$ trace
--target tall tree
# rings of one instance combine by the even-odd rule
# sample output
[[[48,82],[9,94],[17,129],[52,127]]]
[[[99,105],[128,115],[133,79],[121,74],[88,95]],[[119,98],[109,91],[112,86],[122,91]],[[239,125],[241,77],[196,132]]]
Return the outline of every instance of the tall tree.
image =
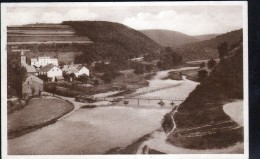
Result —
[[[221,43],[218,47],[218,51],[220,59],[223,59],[226,55],[227,57],[228,51],[228,43],[226,42]]]
[[[17,96],[20,97],[22,97],[22,84],[26,77],[26,72],[27,74],[26,68],[21,65],[19,56],[15,54],[10,53],[7,57],[7,80],[8,92],[8,96],[12,95],[14,94],[10,94],[12,91],[13,90],[15,91]]]

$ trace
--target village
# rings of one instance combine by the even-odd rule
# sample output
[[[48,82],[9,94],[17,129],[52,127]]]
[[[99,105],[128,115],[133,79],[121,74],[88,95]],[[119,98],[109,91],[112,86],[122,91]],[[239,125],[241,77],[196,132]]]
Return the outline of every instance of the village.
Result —
[[[26,57],[23,50],[21,50],[21,65],[25,67],[27,72],[27,77],[23,83],[22,86],[22,94],[25,99],[32,96],[39,95],[43,90],[44,81],[45,82],[64,82],[65,78],[63,77],[65,76],[67,80],[71,82],[75,79],[82,77],[88,78],[90,74],[89,73],[89,69],[88,69],[80,64],[76,64],[66,65],[60,66],[57,58],[44,57],[32,58],[30,60],[31,63],[29,64],[26,63]]]
[[[126,6],[122,9],[114,4],[110,6],[93,6],[74,8],[44,7],[34,13],[31,7],[30,11],[36,18],[20,24],[15,21],[6,26],[7,43],[5,48],[7,73],[5,108],[7,119],[7,127],[6,134],[8,155],[75,155],[120,154],[209,154],[229,153],[244,154],[244,112],[243,57],[244,53],[243,44],[244,27],[240,24],[235,28],[225,28],[227,19],[222,20],[223,12],[232,19],[229,10],[233,7],[240,15],[241,7],[235,6],[217,6],[208,10],[206,6],[179,6],[180,12],[173,6]],[[64,17],[55,22],[41,15],[51,15],[54,11]],[[196,25],[205,21],[194,17],[195,11],[206,17],[207,25]],[[216,15],[221,16],[217,20],[223,27],[218,24],[210,25],[215,16],[209,17],[212,9]],[[24,11],[20,13],[14,8],[9,11],[19,15],[26,12],[28,8],[20,7]],[[95,19],[85,18],[92,12],[99,16]],[[179,19],[184,19],[179,22],[181,28],[172,27],[177,23]],[[137,28],[145,21],[145,28]],[[158,27],[148,27],[150,23]],[[172,8],[177,10],[168,12]],[[188,11],[184,15],[181,11]],[[84,15],[83,19],[77,18]],[[186,16],[182,16],[178,18],[178,14]],[[204,7],[205,11],[201,12]]]

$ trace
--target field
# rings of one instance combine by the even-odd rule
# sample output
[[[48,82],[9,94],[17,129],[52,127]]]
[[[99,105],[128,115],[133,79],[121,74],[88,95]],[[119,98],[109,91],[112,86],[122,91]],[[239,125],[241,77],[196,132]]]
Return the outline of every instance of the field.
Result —
[[[37,99],[32,99],[25,108],[10,115],[8,115],[8,138],[11,138],[19,136],[38,128],[39,128],[48,124],[53,123],[59,118],[73,109],[73,105],[65,101],[59,99],[51,98],[45,99],[39,98],[35,98]]]
[[[57,43],[61,44],[68,43],[92,43],[92,42],[88,37],[84,36],[78,36],[76,35],[74,30],[70,27],[65,25],[44,25],[46,26],[40,25],[36,25],[34,26],[30,26],[12,27],[8,27],[7,30],[8,35],[7,40],[8,44],[13,44],[11,45],[18,44],[48,44]]]
[[[40,36],[9,36],[7,39],[8,44],[35,44],[44,43],[48,44],[55,43],[92,43],[87,37],[69,36],[44,36],[38,35]]]

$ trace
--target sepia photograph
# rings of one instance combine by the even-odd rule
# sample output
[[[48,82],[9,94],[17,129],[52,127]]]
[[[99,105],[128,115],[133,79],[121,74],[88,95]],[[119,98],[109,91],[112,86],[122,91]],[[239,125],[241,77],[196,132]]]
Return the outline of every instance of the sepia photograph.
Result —
[[[1,82],[3,95],[1,99],[2,149],[4,157],[11,158],[43,157],[58,158],[93,158],[114,158],[118,157],[141,158],[147,155],[152,158],[248,158],[248,53],[247,2],[133,2],[39,3],[6,3],[1,5]]]

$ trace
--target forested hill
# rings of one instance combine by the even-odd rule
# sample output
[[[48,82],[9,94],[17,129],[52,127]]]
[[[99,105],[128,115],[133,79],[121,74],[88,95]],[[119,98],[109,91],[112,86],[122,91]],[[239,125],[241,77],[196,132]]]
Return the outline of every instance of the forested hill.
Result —
[[[242,29],[237,30],[233,31],[227,33],[216,36],[216,37],[209,40],[202,41],[188,44],[186,44],[174,49],[176,52],[183,56],[184,60],[198,60],[214,58],[218,58],[218,53],[217,48],[219,44],[223,42],[227,42],[229,46],[231,46],[237,43],[242,40]]]
[[[173,48],[181,45],[189,43],[196,42],[198,41],[198,39],[192,36],[187,35],[180,32],[167,30],[155,29],[150,29],[148,30],[139,30],[143,33],[161,45],[167,47],[173,47]]]
[[[159,54],[164,48],[140,32],[121,24],[117,23],[102,21],[66,21],[61,24],[68,25],[72,27],[78,35],[82,36],[86,36],[94,42],[94,44],[88,46],[89,50],[85,50],[87,54],[95,54],[95,56],[101,56],[105,58],[122,57],[122,58],[137,57],[144,54]],[[80,62],[84,62],[84,57],[82,57]]]
[[[175,132],[168,136],[168,141],[176,145],[183,147],[200,149],[219,148],[230,146],[235,143],[243,141],[243,127],[238,126],[223,110],[223,105],[228,102],[239,99],[243,99],[243,48],[241,43],[230,50],[227,57],[221,60],[219,64],[217,64],[209,76],[197,86],[195,90],[189,94],[188,98],[180,105],[176,113],[168,114],[165,117],[165,121],[163,125],[166,131],[170,127],[167,123],[167,119],[170,119],[169,116],[173,116],[176,126]]]

